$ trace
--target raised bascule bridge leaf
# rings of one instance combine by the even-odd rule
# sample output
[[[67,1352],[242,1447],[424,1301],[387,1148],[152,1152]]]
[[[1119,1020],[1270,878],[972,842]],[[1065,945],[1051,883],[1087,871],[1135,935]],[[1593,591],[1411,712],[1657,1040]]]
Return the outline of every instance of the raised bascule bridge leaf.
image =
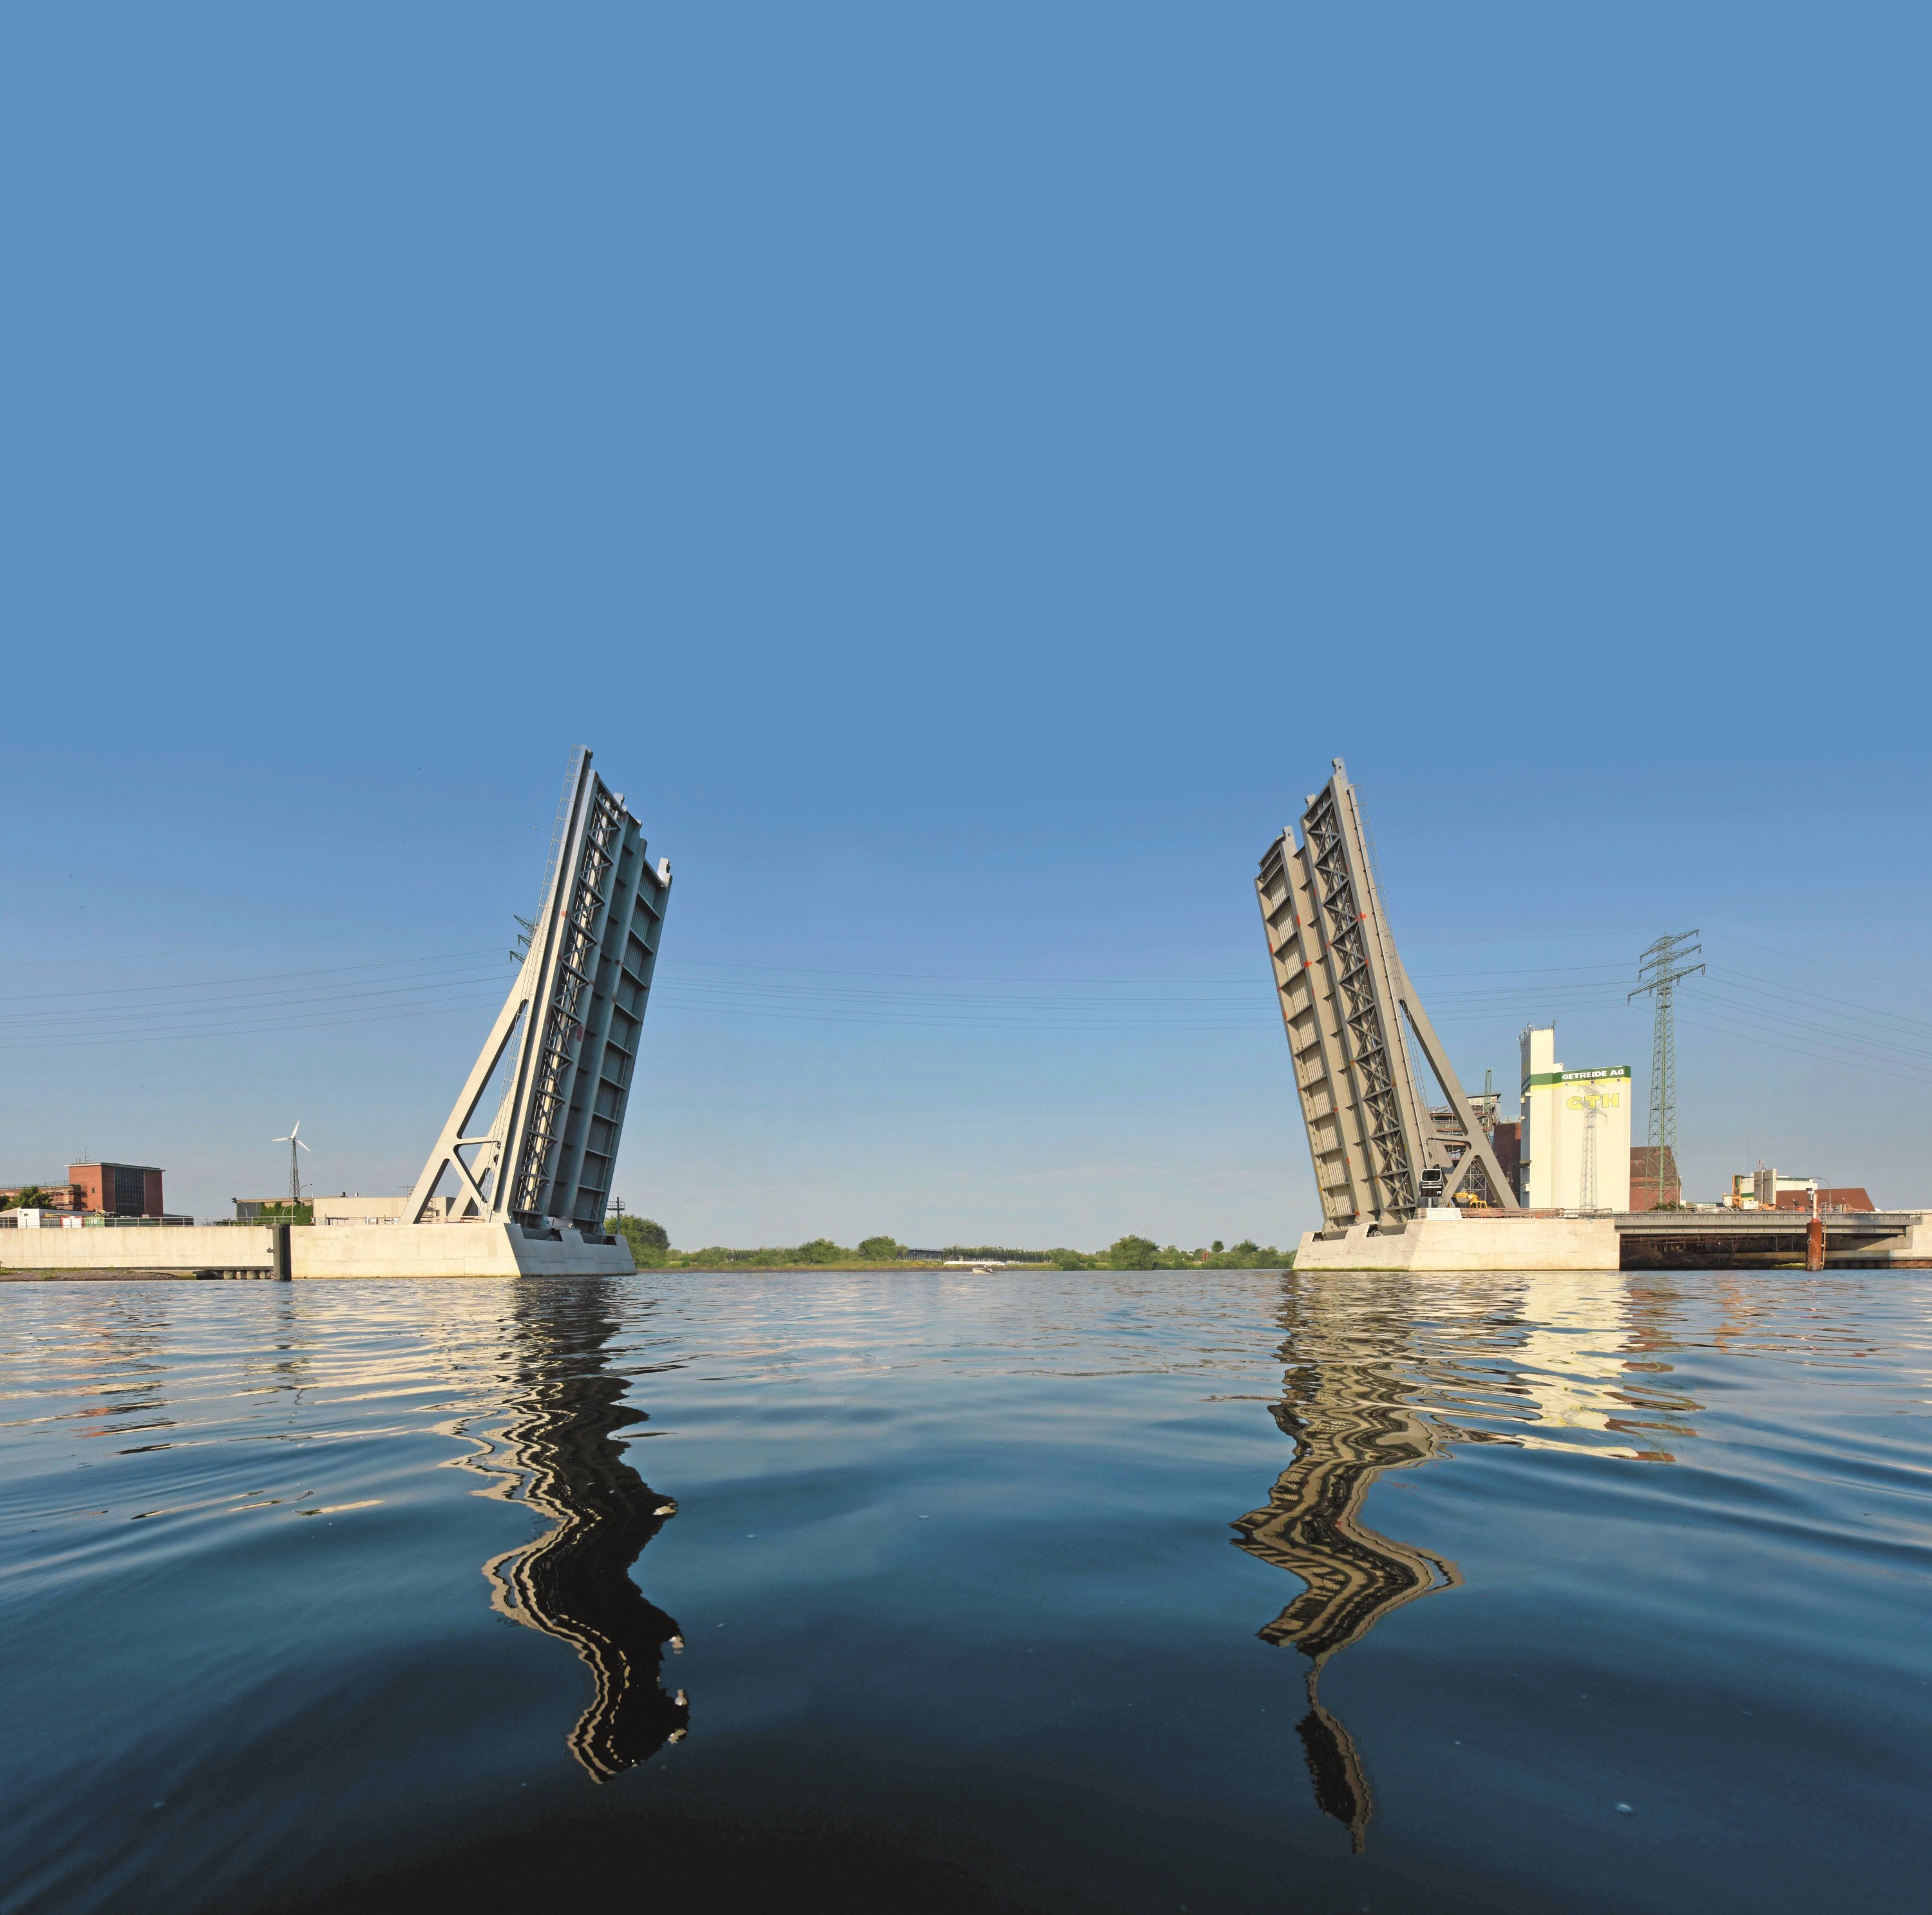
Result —
[[[603,1240],[612,1181],[671,883],[668,860],[650,866],[640,823],[592,767],[590,750],[578,749],[560,806],[542,907],[530,921],[520,970],[403,1210],[404,1223],[484,1222],[515,1224],[525,1238],[560,1235],[566,1227],[580,1236]]]

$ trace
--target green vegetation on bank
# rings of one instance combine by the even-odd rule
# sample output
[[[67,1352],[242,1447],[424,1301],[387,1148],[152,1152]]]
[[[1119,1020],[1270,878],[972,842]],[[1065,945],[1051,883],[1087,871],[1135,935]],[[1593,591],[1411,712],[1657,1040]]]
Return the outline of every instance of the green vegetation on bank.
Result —
[[[1210,1247],[1188,1250],[1172,1245],[1158,1246],[1146,1237],[1132,1235],[1121,1238],[1105,1251],[1090,1254],[1069,1250],[1057,1250],[1052,1253],[1054,1268],[1064,1269],[1164,1269],[1190,1268],[1253,1268],[1290,1266],[1293,1254],[1245,1239],[1229,1248],[1217,1240]]]
[[[626,1238],[638,1268],[794,1268],[817,1266],[846,1268],[934,1268],[934,1260],[910,1259],[904,1247],[888,1235],[872,1235],[851,1248],[820,1237],[798,1245],[743,1249],[714,1246],[689,1251],[673,1249],[664,1227],[650,1219],[626,1215],[613,1224]],[[1103,1250],[1090,1253],[1062,1247],[1046,1252],[1043,1267],[1063,1270],[1287,1268],[1292,1256],[1247,1239],[1228,1247],[1220,1242],[1192,1250],[1157,1244],[1146,1237],[1130,1234]],[[952,1249],[946,1254],[955,1258],[987,1253]]]

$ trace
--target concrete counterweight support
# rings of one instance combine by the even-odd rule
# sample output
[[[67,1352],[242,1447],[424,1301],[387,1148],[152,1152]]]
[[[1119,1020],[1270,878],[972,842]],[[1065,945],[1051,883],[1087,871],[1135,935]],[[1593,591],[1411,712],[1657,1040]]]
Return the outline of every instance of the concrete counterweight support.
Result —
[[[1618,1230],[1610,1218],[1480,1217],[1454,1213],[1424,1215],[1375,1232],[1366,1224],[1354,1225],[1342,1236],[1327,1238],[1306,1232],[1295,1253],[1296,1271],[1616,1271],[1621,1265]]]
[[[635,1270],[627,1241],[588,1241],[575,1230],[562,1229],[556,1238],[528,1235],[515,1223],[472,1222],[407,1226],[307,1229],[297,1241],[293,1271],[298,1279],[370,1277],[495,1277],[630,1274]]]

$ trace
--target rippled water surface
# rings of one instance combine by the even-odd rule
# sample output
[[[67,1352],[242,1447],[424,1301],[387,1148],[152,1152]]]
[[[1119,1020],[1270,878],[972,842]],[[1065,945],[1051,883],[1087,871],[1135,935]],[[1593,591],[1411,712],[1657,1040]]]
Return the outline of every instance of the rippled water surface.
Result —
[[[1923,1907],[1932,1770],[1930,1280],[1918,1273],[1305,1279],[1269,1274],[644,1276],[595,1282],[0,1286],[1,1908],[62,1911],[624,1907],[1054,1910],[1749,1910]]]

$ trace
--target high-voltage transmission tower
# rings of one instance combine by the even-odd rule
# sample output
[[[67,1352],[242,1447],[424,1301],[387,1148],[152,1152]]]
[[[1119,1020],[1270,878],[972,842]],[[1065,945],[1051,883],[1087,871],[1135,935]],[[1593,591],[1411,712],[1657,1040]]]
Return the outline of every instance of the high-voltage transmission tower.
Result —
[[[1306,797],[1300,846],[1288,828],[1262,856],[1256,887],[1328,1233],[1407,1220],[1423,1209],[1462,1199],[1507,1211],[1520,1208],[1479,1115],[1466,1094],[1404,966],[1384,915],[1359,797],[1338,757],[1327,786]],[[1437,1085],[1433,1098],[1412,1053],[1411,1043]]]
[[[1644,994],[1652,995],[1654,1008],[1647,1141],[1656,1150],[1655,1173],[1660,1190],[1668,1175],[1676,1170],[1676,1106],[1673,992],[1676,984],[1706,969],[1704,965],[1686,965],[1682,961],[1702,947],[1688,941],[1701,935],[1694,930],[1660,938],[1641,955],[1639,987],[1627,996],[1627,1003]]]

